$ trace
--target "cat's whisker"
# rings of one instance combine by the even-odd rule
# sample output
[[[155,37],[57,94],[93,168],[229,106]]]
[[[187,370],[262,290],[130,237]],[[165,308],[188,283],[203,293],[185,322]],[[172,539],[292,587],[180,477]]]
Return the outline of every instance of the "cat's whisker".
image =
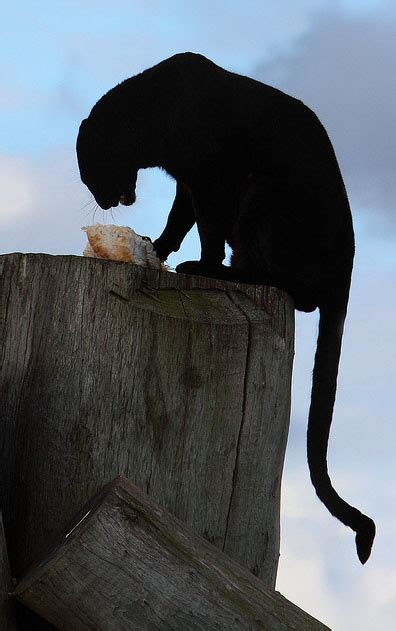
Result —
[[[81,208],[81,210],[83,210],[89,206],[93,205],[95,203],[94,198],[92,198],[84,204]]]

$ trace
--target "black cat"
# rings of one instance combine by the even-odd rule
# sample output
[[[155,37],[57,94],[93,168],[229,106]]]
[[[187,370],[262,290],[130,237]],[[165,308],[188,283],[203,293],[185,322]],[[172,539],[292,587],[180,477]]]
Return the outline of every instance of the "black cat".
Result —
[[[81,177],[103,209],[134,203],[137,173],[140,168],[160,166],[177,180],[176,195],[165,229],[153,246],[162,260],[178,249],[184,237],[196,221],[201,243],[201,259],[180,264],[177,271],[193,274],[277,286],[293,296],[297,310],[312,311],[319,306],[320,320],[308,428],[308,459],[312,482],[318,495],[332,514],[356,532],[357,553],[362,564],[369,558],[375,533],[374,522],[340,498],[332,486],[328,475],[326,455],[334,402],[344,320],[346,315],[354,253],[354,239],[351,214],[343,181],[330,140],[316,115],[300,101],[255,80],[226,71],[199,54],[185,53],[176,55],[115,87],[102,97],[81,125],[77,141],[77,153]],[[223,266],[225,241],[233,248],[231,267]]]

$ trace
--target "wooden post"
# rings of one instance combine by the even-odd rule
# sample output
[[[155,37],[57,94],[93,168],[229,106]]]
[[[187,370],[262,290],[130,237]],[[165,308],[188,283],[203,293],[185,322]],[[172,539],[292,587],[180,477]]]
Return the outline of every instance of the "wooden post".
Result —
[[[24,577],[13,595],[51,622],[60,630],[129,631],[133,629],[144,631],[164,630],[183,631],[190,629],[206,631],[259,630],[282,631],[296,629],[307,631],[323,631],[327,628],[264,584],[247,570],[233,561],[156,504],[138,488],[123,478],[117,478],[88,504],[68,527],[55,550]]]
[[[294,310],[291,298],[274,288],[241,285],[151,270],[136,266],[79,257],[36,254],[11,254],[0,257],[0,336],[2,341],[0,469],[0,493],[13,573],[18,576],[55,541],[55,534],[99,488],[119,474],[125,475],[181,520],[273,587],[278,563],[280,484],[289,423],[291,377],[294,335]]]
[[[13,588],[10,571],[7,550],[6,541],[3,526],[2,514],[0,510],[0,630],[9,631],[13,631],[17,629],[14,614],[13,604],[10,602],[9,595]]]

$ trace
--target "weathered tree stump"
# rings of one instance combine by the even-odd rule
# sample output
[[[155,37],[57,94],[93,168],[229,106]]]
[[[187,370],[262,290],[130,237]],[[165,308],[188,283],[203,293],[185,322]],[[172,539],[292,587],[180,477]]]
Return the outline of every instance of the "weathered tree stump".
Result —
[[[280,484],[288,430],[294,333],[293,301],[278,289],[243,285],[156,271],[126,264],[69,256],[14,254],[0,256],[0,333],[2,341],[0,468],[0,502],[3,508],[12,572],[18,576],[55,541],[56,533],[99,488],[121,473],[198,533],[262,578],[268,586],[274,586],[278,561]]]
[[[188,630],[205,631],[256,630],[281,631],[290,630],[319,631],[328,629],[265,584],[156,504],[143,492],[124,478],[117,478],[86,505],[65,532],[56,549],[24,578],[14,592],[14,596],[53,623],[59,630],[138,631]]]
[[[2,514],[0,510],[0,631],[13,631],[17,629],[13,606],[10,600],[9,595],[13,588],[10,571],[5,536],[3,526]]]

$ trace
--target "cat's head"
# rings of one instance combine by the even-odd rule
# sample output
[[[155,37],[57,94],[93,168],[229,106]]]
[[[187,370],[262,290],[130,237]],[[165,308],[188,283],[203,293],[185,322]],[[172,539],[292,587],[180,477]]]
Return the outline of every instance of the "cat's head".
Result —
[[[112,129],[105,129],[94,120],[87,118],[82,121],[78,134],[76,146],[78,164],[82,182],[89,188],[100,208],[107,210],[120,204],[129,205],[134,204],[136,197],[135,193],[137,174],[137,169],[133,167],[130,150],[126,144]]]

